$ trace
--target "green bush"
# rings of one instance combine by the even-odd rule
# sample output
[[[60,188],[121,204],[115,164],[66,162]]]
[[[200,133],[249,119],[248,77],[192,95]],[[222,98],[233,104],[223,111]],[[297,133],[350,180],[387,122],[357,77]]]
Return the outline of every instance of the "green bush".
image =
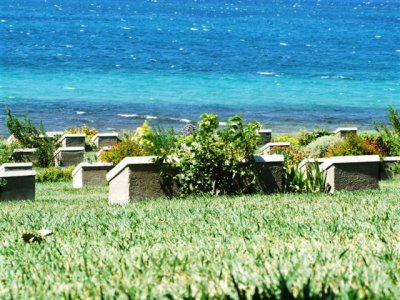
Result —
[[[72,171],[74,170],[74,166],[66,168],[56,167],[51,167],[43,169],[37,172],[36,177],[36,182],[42,183],[43,182],[61,182],[70,181],[72,178]]]
[[[312,163],[307,165],[305,172],[300,169],[297,164],[286,167],[284,191],[291,193],[308,193],[325,192],[325,186],[326,178],[325,174],[321,172],[318,163]]]
[[[327,157],[334,156],[341,156],[362,155],[370,155],[379,154],[379,150],[377,147],[361,137],[355,134],[348,134],[342,142],[330,148],[326,155]]]
[[[38,128],[32,123],[28,116],[25,116],[24,120],[19,120],[7,107],[6,111],[7,115],[6,120],[6,124],[11,134],[13,134],[18,141],[22,148],[37,148],[38,165],[42,167],[46,167],[54,165],[53,154],[54,150],[53,147],[53,143],[52,139],[46,136],[45,131],[41,123]]]
[[[154,155],[159,155],[163,153],[163,151],[168,151],[174,146],[178,139],[178,135],[174,132],[173,128],[171,128],[165,129],[158,126],[159,127],[157,127],[153,129],[153,133],[149,140],[151,143],[151,145],[149,149],[149,152]]]
[[[258,133],[261,125],[257,122],[244,125],[240,115],[229,118],[225,127],[220,129],[217,116],[213,114],[203,114],[196,130],[190,135],[180,137],[174,147],[164,152],[159,161],[165,163],[162,174],[166,182],[175,182],[178,186],[180,195],[199,194],[209,194],[213,195],[228,194],[240,194],[254,191],[256,187],[256,178],[254,172],[254,153],[261,138]]]
[[[318,138],[305,147],[304,151],[309,157],[318,158],[324,157],[329,150],[331,148],[341,143],[342,141],[339,137],[333,136],[323,136]]]
[[[6,141],[2,140],[4,141],[0,141],[0,165],[4,163],[6,163],[10,162],[12,158],[11,159],[12,153],[12,148],[7,145]]]
[[[400,155],[400,113],[393,107],[389,107],[389,111],[388,118],[390,125],[390,127],[383,123],[379,123],[375,126],[376,130],[380,133],[383,143],[388,150],[389,154],[395,156]]]
[[[113,145],[112,145],[108,151],[104,152],[100,155],[99,160],[105,162],[112,162],[115,166],[126,157],[139,156],[144,156],[149,155],[148,151],[135,140],[124,139],[124,140]]]
[[[310,132],[306,131],[301,131],[299,139],[300,145],[305,146],[316,140],[321,137],[326,136],[330,136],[334,134],[333,132],[325,129],[316,129]]]

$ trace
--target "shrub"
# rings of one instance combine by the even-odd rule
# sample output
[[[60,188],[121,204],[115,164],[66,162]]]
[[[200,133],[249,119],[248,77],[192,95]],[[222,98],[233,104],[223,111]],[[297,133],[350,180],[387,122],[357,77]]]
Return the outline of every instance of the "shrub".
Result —
[[[296,146],[300,145],[300,143],[299,136],[295,134],[294,135],[290,134],[280,134],[276,136],[275,135],[272,139],[272,142],[290,142],[291,145]]]
[[[325,190],[326,177],[324,173],[321,172],[318,163],[312,163],[307,165],[305,172],[300,169],[297,164],[286,167],[285,178],[284,191],[291,193],[309,193],[324,192]]]
[[[72,179],[72,172],[74,169],[73,165],[72,167],[65,168],[57,167],[51,167],[43,169],[37,172],[36,178],[36,182],[42,183],[45,182],[63,182],[68,181]]]
[[[390,124],[390,127],[383,123],[379,123],[375,125],[376,130],[380,133],[382,141],[384,145],[387,149],[390,155],[397,156],[395,155],[400,155],[400,114],[395,108],[390,106],[389,109],[388,119]]]
[[[300,132],[299,141],[300,145],[305,146],[316,140],[321,137],[326,136],[330,136],[334,134],[332,131],[329,131],[325,129],[316,129],[311,132],[306,131],[302,131]]]
[[[161,155],[164,151],[168,151],[174,146],[178,139],[178,136],[177,136],[172,128],[165,129],[160,127],[156,127],[153,131],[153,133],[149,139],[148,139],[151,144],[151,146],[149,146],[149,152],[154,155]]]
[[[136,141],[127,139],[129,140],[124,140],[115,144],[111,146],[109,151],[104,152],[100,155],[99,160],[105,162],[112,162],[115,166],[126,157],[139,156],[144,156],[149,155],[148,151]]]
[[[256,178],[254,172],[254,153],[261,138],[258,133],[261,125],[257,122],[244,125],[240,115],[229,118],[225,127],[220,129],[218,119],[215,114],[203,114],[198,124],[198,129],[194,131],[192,135],[183,136],[179,138],[174,147],[164,152],[158,162],[165,162],[162,173],[164,179],[168,182],[174,181],[178,186],[180,195],[199,194],[209,194],[213,195],[228,194],[240,194],[254,191],[256,187]]]
[[[284,156],[285,161],[285,165],[291,165],[289,166],[295,165],[302,161],[305,157],[305,152],[299,148],[293,147],[276,147],[278,146],[274,147],[270,150],[270,154],[280,154]]]
[[[389,167],[389,171],[392,177],[393,178],[399,175],[400,173],[400,163],[398,162],[395,163]]]
[[[12,153],[12,148],[8,146],[6,142],[4,141],[0,141],[0,165],[4,163],[6,163],[10,162],[12,158],[11,159]]]
[[[97,134],[99,132],[94,128],[89,126],[85,124],[83,126],[79,127],[70,128],[65,130],[64,133],[71,134],[85,134],[87,139],[89,140]]]
[[[41,123],[38,128],[32,123],[28,116],[25,116],[24,120],[19,120],[7,107],[6,111],[7,115],[6,120],[6,124],[11,134],[13,134],[18,141],[21,146],[25,148],[37,148],[38,165],[42,167],[46,167],[50,166],[54,164],[53,156],[53,152],[54,152],[52,139],[45,136],[45,131]]]
[[[327,157],[336,156],[341,156],[362,155],[368,155],[379,154],[379,149],[374,145],[365,140],[361,137],[355,134],[348,134],[342,142],[330,148],[326,155]]]
[[[334,147],[342,142],[341,138],[334,136],[323,136],[318,138],[313,142],[312,142],[304,148],[304,150],[307,156],[315,158],[319,158],[324,157],[331,148]]]

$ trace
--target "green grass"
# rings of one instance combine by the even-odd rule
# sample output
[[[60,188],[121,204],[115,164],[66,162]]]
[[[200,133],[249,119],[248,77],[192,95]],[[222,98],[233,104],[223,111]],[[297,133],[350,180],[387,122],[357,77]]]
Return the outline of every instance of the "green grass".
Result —
[[[73,190],[70,183],[38,184],[36,202],[0,202],[0,298],[28,298],[43,299],[66,298],[118,298],[125,299],[153,297],[233,297],[257,295],[273,299],[288,299],[292,296],[311,299],[334,297],[349,299],[361,298],[400,299],[400,183],[387,181],[380,191],[356,193],[340,193],[333,195],[280,195],[227,198],[197,198],[182,200],[156,200],[121,206],[112,206],[107,203],[107,188]],[[41,243],[25,243],[21,237],[23,233],[33,232],[42,228],[50,229],[55,232]]]

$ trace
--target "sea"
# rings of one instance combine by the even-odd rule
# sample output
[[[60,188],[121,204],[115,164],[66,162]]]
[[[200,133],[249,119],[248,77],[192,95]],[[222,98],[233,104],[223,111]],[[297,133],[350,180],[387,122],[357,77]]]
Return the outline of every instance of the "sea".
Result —
[[[5,125],[5,107],[19,116],[27,115],[35,122],[43,122],[45,129],[51,131],[87,124],[104,131],[133,130],[147,119],[151,125],[178,128],[197,121],[202,113],[216,113],[219,117],[222,125],[230,115],[241,114],[248,121],[256,120],[276,132],[289,132],[305,129],[356,126],[362,129],[373,129],[375,123],[386,119],[388,105],[400,108],[400,0],[395,0],[120,0],[0,0],[0,135],[9,134]]]

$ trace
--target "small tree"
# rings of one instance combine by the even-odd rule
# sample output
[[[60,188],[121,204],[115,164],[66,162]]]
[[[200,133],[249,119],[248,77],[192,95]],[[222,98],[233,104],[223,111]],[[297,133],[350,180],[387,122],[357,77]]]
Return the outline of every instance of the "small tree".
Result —
[[[166,151],[161,157],[161,162],[165,163],[162,174],[167,181],[172,180],[178,184],[180,194],[184,195],[197,194],[209,194],[213,195],[228,194],[240,194],[252,191],[256,188],[256,176],[254,172],[254,153],[261,138],[258,133],[261,125],[257,122],[244,125],[241,115],[234,116],[228,119],[226,127],[220,128],[217,116],[213,114],[203,114],[196,130],[191,134],[180,138],[173,147]]]
[[[42,123],[37,127],[34,125],[28,116],[25,116],[23,120],[21,120],[14,115],[8,107],[6,109],[7,118],[6,116],[6,124],[10,132],[18,141],[22,147],[27,148],[36,148],[37,150],[38,162],[39,166],[44,167],[52,166],[54,164],[53,155],[53,142],[51,138],[47,137],[44,129]]]

